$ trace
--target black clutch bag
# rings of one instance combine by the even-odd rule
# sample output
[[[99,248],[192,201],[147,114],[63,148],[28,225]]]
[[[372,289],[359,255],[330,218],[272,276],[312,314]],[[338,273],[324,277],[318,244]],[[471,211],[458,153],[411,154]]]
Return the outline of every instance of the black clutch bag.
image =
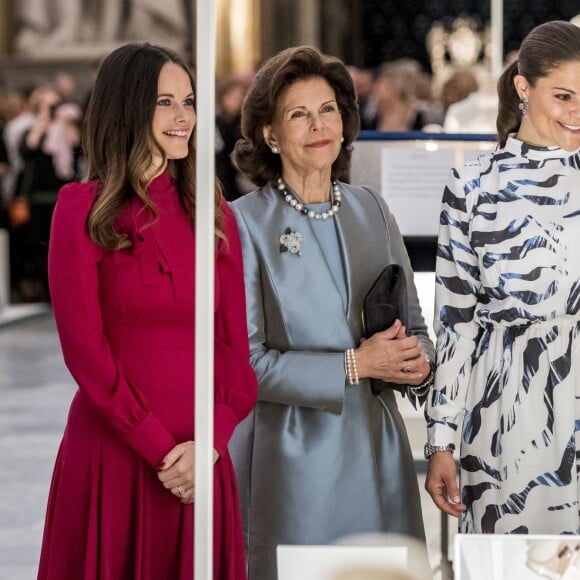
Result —
[[[363,319],[364,335],[366,339],[376,333],[388,329],[398,318],[406,327],[408,319],[408,302],[406,281],[403,268],[397,264],[389,264],[381,273],[368,292],[363,303]],[[383,387],[391,388],[405,394],[407,389],[405,385],[385,382],[379,379],[370,378],[372,393],[377,394]]]

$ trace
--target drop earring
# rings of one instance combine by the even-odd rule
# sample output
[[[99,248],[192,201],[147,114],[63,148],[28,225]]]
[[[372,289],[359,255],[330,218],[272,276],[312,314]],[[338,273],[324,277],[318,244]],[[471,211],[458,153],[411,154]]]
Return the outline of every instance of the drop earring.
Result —
[[[520,102],[518,106],[519,109],[522,114],[522,115],[526,115],[528,112],[528,102],[525,98],[521,98]]]

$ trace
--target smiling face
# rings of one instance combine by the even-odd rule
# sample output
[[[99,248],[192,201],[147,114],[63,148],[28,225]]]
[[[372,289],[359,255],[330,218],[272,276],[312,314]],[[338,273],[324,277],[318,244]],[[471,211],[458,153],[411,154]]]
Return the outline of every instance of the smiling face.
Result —
[[[190,138],[194,129],[196,121],[196,114],[194,106],[194,95],[192,86],[189,76],[181,66],[172,62],[167,62],[161,69],[158,80],[158,91],[156,105],[152,125],[152,133],[154,137],[164,150],[167,159],[181,159],[188,155]],[[160,152],[156,151],[153,154],[153,161],[156,168],[160,171],[164,169]]]
[[[315,77],[294,82],[280,97],[272,124],[264,127],[264,136],[266,143],[270,146],[276,145],[280,150],[281,160],[284,174],[293,173],[303,177],[313,172],[326,173],[330,174],[332,165],[340,153],[343,125],[334,90],[323,77]]]
[[[521,125],[517,137],[522,140],[533,145],[544,146],[557,146],[568,151],[574,151],[580,147],[580,62],[574,61],[561,64],[552,70],[549,75],[538,79],[533,88],[522,75],[518,75],[513,79],[519,97],[528,101],[528,113],[522,117]]]

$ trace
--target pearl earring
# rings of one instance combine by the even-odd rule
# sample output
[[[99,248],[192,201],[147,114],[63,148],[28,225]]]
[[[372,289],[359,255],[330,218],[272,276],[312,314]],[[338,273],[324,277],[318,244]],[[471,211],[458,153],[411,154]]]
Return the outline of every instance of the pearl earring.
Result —
[[[528,102],[525,98],[521,98],[520,102],[518,106],[519,109],[522,114],[522,115],[526,115],[528,111]]]
[[[280,153],[280,149],[277,146],[273,145],[271,147],[271,152],[274,154],[278,154]]]
[[[344,143],[344,138],[342,135],[340,142],[343,143]]]

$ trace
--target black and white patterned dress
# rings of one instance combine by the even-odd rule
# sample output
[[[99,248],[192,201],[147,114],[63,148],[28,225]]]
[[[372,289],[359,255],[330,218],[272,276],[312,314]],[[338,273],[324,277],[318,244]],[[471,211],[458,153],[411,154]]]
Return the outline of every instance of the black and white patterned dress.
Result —
[[[443,196],[437,261],[435,322],[438,367],[435,387],[426,407],[429,442],[436,445],[456,444],[456,432],[461,429],[460,461],[462,500],[469,507],[460,518],[460,531],[478,533],[539,533],[548,534],[579,533],[578,453],[580,436],[580,150],[572,153],[558,148],[532,147],[511,137],[504,148],[454,170]]]

